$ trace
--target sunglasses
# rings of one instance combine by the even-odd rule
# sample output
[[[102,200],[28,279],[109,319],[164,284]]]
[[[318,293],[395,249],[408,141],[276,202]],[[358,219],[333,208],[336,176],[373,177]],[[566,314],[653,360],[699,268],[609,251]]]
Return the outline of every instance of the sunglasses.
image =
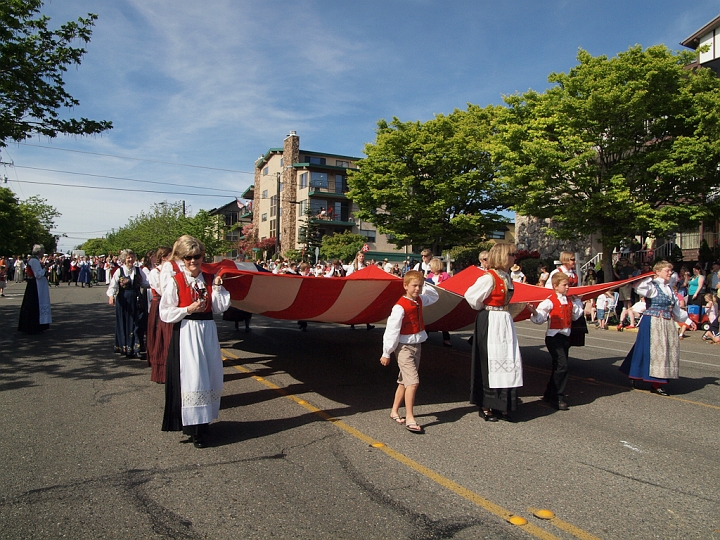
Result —
[[[184,256],[183,259],[185,261],[199,260],[202,259],[203,255],[204,254],[195,254],[197,255],[192,255]]]

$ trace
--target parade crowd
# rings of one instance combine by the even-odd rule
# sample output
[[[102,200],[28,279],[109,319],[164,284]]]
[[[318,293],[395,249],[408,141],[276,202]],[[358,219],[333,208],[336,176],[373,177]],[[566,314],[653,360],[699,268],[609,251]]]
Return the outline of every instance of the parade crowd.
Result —
[[[161,429],[165,431],[183,431],[199,449],[207,445],[209,424],[218,417],[223,381],[222,357],[213,314],[223,314],[224,320],[245,321],[245,331],[250,331],[251,314],[230,307],[230,296],[220,277],[202,271],[206,248],[196,239],[185,234],[171,247],[163,246],[142,255],[141,259],[129,248],[116,255],[86,256],[45,255],[43,246],[35,245],[30,256],[0,259],[0,289],[3,293],[8,280],[27,281],[17,330],[30,334],[42,333],[52,323],[49,288],[65,283],[83,287],[106,282],[108,302],[116,311],[114,351],[128,359],[141,358],[151,366],[151,380],[165,385],[165,409]],[[709,323],[702,339],[719,344],[717,293],[720,280],[720,262],[715,262],[707,273],[699,264],[676,271],[668,261],[633,266],[625,256],[613,267],[614,281],[636,279],[589,299],[568,295],[570,287],[599,284],[604,277],[592,270],[579,278],[574,253],[562,252],[551,273],[543,264],[538,270],[538,285],[548,289],[548,299],[528,305],[531,322],[546,326],[545,342],[553,367],[542,399],[561,412],[569,409],[565,394],[569,376],[569,351],[572,346],[583,346],[588,322],[606,330],[611,311],[616,314],[618,329],[638,327],[637,340],[620,367],[634,385],[648,382],[652,392],[666,397],[668,380],[679,378],[679,342],[702,322]],[[464,293],[468,304],[478,312],[471,342],[470,402],[477,406],[480,416],[486,421],[511,420],[518,403],[518,388],[523,386],[522,358],[510,305],[516,284],[528,282],[516,260],[516,246],[499,242],[479,255],[479,267],[485,271]],[[322,278],[344,277],[373,264],[389,273],[403,278],[404,295],[399,299],[386,323],[381,361],[386,367],[395,357],[399,373],[390,418],[415,434],[424,432],[412,413],[418,387],[421,344],[427,339],[422,310],[439,299],[433,286],[449,278],[442,261],[424,249],[418,264],[367,261],[361,249],[349,265],[337,260],[313,265],[278,259],[256,264],[259,271]],[[443,345],[452,346],[449,333],[443,332]],[[306,321],[297,321],[301,331],[307,329]]]

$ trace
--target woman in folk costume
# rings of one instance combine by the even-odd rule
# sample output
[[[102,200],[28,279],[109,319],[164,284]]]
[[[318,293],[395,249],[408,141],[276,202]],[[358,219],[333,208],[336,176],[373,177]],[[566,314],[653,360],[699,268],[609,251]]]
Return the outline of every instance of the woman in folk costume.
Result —
[[[508,414],[517,409],[517,388],[523,386],[522,365],[520,351],[512,315],[508,309],[513,292],[513,284],[508,273],[514,261],[516,249],[514,245],[500,243],[493,246],[488,255],[487,265],[488,271],[478,279],[465,293],[465,298],[473,309],[479,310],[476,320],[473,341],[471,376],[471,402],[479,407],[479,414],[487,421],[494,422],[498,419],[494,412],[500,412],[503,417],[508,418]]]
[[[169,279],[164,279],[159,309],[161,319],[173,327],[167,358],[165,410],[162,427],[163,431],[182,431],[191,437],[195,446],[201,448],[205,446],[209,423],[218,417],[223,383],[223,367],[219,341],[213,314],[225,312],[230,305],[230,295],[222,286],[222,279],[201,271],[205,250],[204,245],[192,236],[186,235],[179,238],[174,245],[171,263],[174,273]]]
[[[81,258],[79,258],[78,263],[79,270],[78,277],[78,283],[79,281],[84,289],[86,283],[91,288],[91,264],[88,257],[84,256]]]
[[[544,286],[549,289],[553,290],[552,281],[552,276],[559,272],[564,273],[568,278],[568,283],[569,287],[576,287],[580,284],[578,275],[576,271],[576,257],[572,252],[564,251],[560,253],[559,259],[562,264],[550,273],[549,277]],[[586,318],[582,317],[572,321],[570,340],[570,346],[585,346],[585,336],[588,332]]]
[[[147,350],[148,362],[152,368],[151,375],[151,380],[158,383],[165,383],[167,353],[172,329],[172,325],[161,320],[159,314],[159,307],[162,290],[160,282],[160,270],[162,266],[170,257],[172,249],[166,246],[162,246],[156,250],[156,260],[158,264],[150,270],[148,279],[152,296],[148,316],[147,341]]]
[[[44,255],[44,245],[35,244],[25,270],[27,283],[20,312],[18,331],[34,334],[39,333],[47,329],[52,322],[49,289],[45,266],[41,259]]]
[[[128,249],[120,252],[118,259],[121,264],[117,271],[112,276],[107,292],[110,305],[114,305],[116,309],[115,352],[121,354],[125,354],[127,358],[137,358],[140,347],[140,342],[138,334],[138,320],[140,315],[141,303],[139,299],[142,287],[148,286],[143,273],[135,266],[136,256],[133,250]]]
[[[668,395],[663,386],[671,379],[679,379],[679,341],[677,329],[674,321],[685,324],[695,331],[696,325],[679,305],[677,298],[668,284],[673,271],[673,265],[667,261],[660,261],[654,265],[655,278],[649,277],[635,283],[634,286],[638,294],[645,297],[647,306],[639,326],[635,343],[620,367],[620,371],[628,375],[635,387],[635,381],[642,380],[651,383],[651,392],[664,396]]]

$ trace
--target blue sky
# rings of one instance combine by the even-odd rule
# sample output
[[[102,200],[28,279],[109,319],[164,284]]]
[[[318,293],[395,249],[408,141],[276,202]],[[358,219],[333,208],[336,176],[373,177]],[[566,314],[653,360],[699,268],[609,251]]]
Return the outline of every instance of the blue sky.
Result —
[[[362,157],[364,143],[372,142],[378,119],[424,120],[472,104],[501,104],[503,94],[548,88],[547,77],[552,71],[567,71],[575,65],[579,47],[594,55],[613,56],[636,43],[646,47],[660,43],[679,51],[679,43],[720,13],[718,1],[596,1],[374,0],[352,1],[168,0],[50,0],[42,10],[56,25],[91,12],[99,16],[82,65],[66,73],[67,90],[81,102],[71,116],[111,120],[115,129],[99,137],[35,139],[2,150],[3,161],[12,160],[17,167],[5,167],[6,183],[22,199],[38,194],[63,213],[57,224],[62,252],[124,224],[156,202],[184,200],[191,211],[221,207],[252,184],[254,160],[272,147],[278,147],[289,130],[298,131],[302,149]],[[212,196],[124,192],[34,184],[30,182],[196,193]],[[179,184],[184,187],[133,182],[126,179]]]

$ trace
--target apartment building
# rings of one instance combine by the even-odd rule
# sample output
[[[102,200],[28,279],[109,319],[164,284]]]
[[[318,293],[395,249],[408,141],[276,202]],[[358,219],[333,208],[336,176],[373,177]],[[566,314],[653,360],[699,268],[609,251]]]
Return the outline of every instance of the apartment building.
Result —
[[[243,196],[253,198],[253,224],[259,240],[275,238],[279,254],[291,249],[301,249],[301,228],[306,226],[306,212],[309,207],[312,213],[312,222],[317,226],[320,237],[348,231],[364,236],[369,249],[366,257],[399,261],[404,260],[412,250],[397,250],[393,244],[389,243],[386,235],[380,234],[372,224],[358,220],[353,216],[356,208],[347,197],[347,171],[356,167],[356,162],[361,158],[300,149],[300,137],[292,130],[284,140],[282,147],[271,148],[255,162],[255,174],[254,185]]]

